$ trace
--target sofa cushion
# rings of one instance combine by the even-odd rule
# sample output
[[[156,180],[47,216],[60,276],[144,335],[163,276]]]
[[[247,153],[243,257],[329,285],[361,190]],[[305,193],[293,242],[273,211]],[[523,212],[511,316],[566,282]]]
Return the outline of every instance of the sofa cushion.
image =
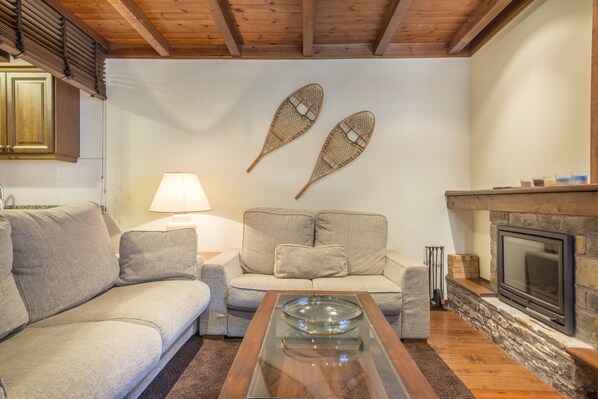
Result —
[[[159,332],[162,340],[162,352],[166,351],[176,339],[207,307],[210,297],[209,289],[206,284],[200,281],[160,281],[114,288],[95,298],[75,308],[35,323],[30,327],[45,327],[72,323],[115,320],[123,321],[148,326]]]
[[[313,280],[314,289],[318,290],[339,291],[366,291],[370,293],[373,299],[383,313],[387,315],[400,314],[402,307],[402,291],[400,287],[384,276],[378,275],[371,275],[369,276],[350,276],[339,278],[319,278]]]
[[[120,277],[116,283],[119,286],[150,281],[174,279],[185,280],[196,280],[197,234],[195,229],[181,229],[170,231],[128,231],[122,234],[119,247],[120,255],[119,261],[120,267]]]
[[[244,215],[244,226],[242,248],[240,256],[241,264],[246,273],[274,274],[275,249],[278,244],[293,244],[313,246],[314,236],[314,216],[312,212],[302,210],[267,208],[255,208],[246,211]]]
[[[291,244],[280,244],[276,246],[275,255],[275,264],[274,275],[278,278],[302,278],[311,279],[319,277],[347,276],[347,261],[345,249],[342,245],[328,245],[316,247]]]
[[[261,302],[268,290],[313,290],[312,281],[307,279],[279,279],[272,275],[258,274],[244,274],[232,279],[230,284],[228,298],[228,307],[234,309],[255,311]]]
[[[0,339],[27,323],[29,317],[26,309],[18,290],[11,272],[13,261],[13,252],[11,234],[11,226],[4,217],[0,215]]]
[[[381,274],[384,270],[387,239],[387,221],[384,216],[376,214],[329,210],[318,211],[315,223],[315,246],[335,244],[341,244],[346,248],[348,260],[348,275],[368,275]]]
[[[123,397],[142,380],[149,371],[157,365],[160,358],[161,343],[159,334],[153,329],[146,326],[116,321],[109,321],[98,323],[79,323],[43,328],[27,328],[9,339],[0,343],[0,373],[6,385],[10,399],[71,399],[87,398],[110,399]]]
[[[112,247],[110,239],[98,205],[91,203],[84,203],[76,205],[64,206],[45,210],[6,211],[4,215],[11,224],[14,256],[13,263],[13,272],[15,280],[29,314],[30,322],[37,321],[84,302],[113,286],[117,280],[119,272],[118,261]]]

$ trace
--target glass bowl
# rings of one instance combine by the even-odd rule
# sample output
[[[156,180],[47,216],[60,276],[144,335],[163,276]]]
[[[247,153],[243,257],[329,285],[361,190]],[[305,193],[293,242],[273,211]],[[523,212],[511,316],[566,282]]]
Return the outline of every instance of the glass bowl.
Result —
[[[302,297],[286,302],[282,307],[282,318],[292,327],[302,332],[315,335],[329,335],[345,333],[352,330],[357,327],[363,318],[363,309],[358,305],[350,301],[331,296],[317,296]]]

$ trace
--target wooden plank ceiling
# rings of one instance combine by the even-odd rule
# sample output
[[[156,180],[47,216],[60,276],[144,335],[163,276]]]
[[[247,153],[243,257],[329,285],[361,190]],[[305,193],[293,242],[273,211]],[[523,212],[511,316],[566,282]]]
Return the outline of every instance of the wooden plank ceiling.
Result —
[[[471,55],[534,0],[57,0],[52,0],[69,10],[107,41],[107,57],[116,58],[238,58],[261,59],[410,57],[442,57]]]

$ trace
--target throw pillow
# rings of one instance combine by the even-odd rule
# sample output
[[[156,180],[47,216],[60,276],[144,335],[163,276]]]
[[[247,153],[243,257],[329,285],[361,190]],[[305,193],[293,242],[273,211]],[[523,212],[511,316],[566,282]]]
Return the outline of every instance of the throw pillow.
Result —
[[[347,275],[347,258],[344,246],[340,245],[328,245],[316,247],[288,244],[280,244],[276,246],[275,255],[275,262],[274,275],[278,278],[298,278],[311,279],[323,277],[341,277]]]
[[[353,275],[371,275],[380,274],[384,271],[387,240],[387,221],[384,216],[377,214],[331,210],[329,211],[319,211],[316,218],[315,227],[315,246],[334,244],[340,244],[346,247],[348,261],[348,274]]]
[[[170,231],[129,231],[122,234],[120,241],[120,277],[116,284],[120,286],[159,280],[194,280],[196,276],[197,236],[195,229],[182,229]]]
[[[11,225],[13,248],[13,275],[29,314],[29,323],[40,320],[83,303],[114,286],[118,276],[118,263],[99,205],[89,202],[41,210],[16,210],[4,211],[4,215]]]
[[[18,290],[11,272],[13,263],[13,249],[11,235],[11,227],[7,220],[0,215],[0,339],[26,324],[29,318],[27,311]],[[2,390],[0,386],[0,399]]]
[[[241,266],[246,273],[273,274],[275,261],[274,256],[276,245],[286,243],[313,246],[314,234],[314,214],[310,211],[290,209],[264,208],[254,208],[246,211],[244,215],[244,226],[242,246],[240,256]]]

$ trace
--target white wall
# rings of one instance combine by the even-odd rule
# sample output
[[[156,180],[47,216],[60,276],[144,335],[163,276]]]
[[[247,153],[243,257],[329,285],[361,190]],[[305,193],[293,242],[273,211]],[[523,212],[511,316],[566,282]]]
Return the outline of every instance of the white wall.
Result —
[[[389,246],[422,261],[424,245],[445,245],[448,253],[454,250],[444,196],[446,188],[469,188],[470,72],[469,59],[447,59],[411,60],[211,61],[109,60],[107,67],[108,85],[107,129],[108,133],[108,208],[115,221],[125,230],[169,215],[148,213],[148,208],[164,171],[197,171],[214,210],[198,216],[201,250],[240,247],[242,214],[245,209],[257,206],[317,209],[330,208],[376,212],[386,215],[389,221]],[[315,183],[298,202],[293,197],[308,179],[325,138],[336,123],[350,114],[362,110],[371,110],[377,118],[376,129],[369,145],[361,157],[340,171]],[[323,109],[314,127],[301,138],[264,158],[249,175],[245,171],[260,151],[274,112],[284,97],[310,81],[320,83],[326,92]],[[144,228],[160,228],[165,220],[160,220]]]
[[[5,196],[8,196],[8,205],[56,205],[67,204],[80,201],[93,201],[102,205],[102,179],[102,102],[81,92],[81,155],[77,163],[72,163],[47,160],[32,161],[28,160],[0,160],[0,183],[4,186]]]
[[[538,2],[517,19],[471,58],[472,107],[471,112],[471,188],[488,188],[501,185],[518,185],[520,177],[546,176],[563,171],[589,171],[591,34],[592,18],[592,0],[549,0]],[[476,212],[474,227],[474,252],[481,256],[481,276],[489,278],[490,265],[488,212]]]

